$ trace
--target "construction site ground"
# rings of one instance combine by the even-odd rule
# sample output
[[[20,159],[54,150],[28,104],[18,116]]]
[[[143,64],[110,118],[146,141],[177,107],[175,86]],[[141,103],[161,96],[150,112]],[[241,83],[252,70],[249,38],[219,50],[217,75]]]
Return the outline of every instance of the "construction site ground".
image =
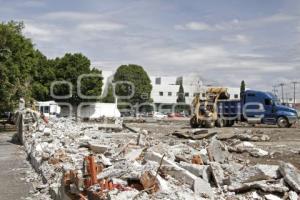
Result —
[[[26,154],[23,149],[23,146],[16,144],[12,143],[11,139],[16,132],[0,132],[0,180],[1,184],[0,189],[1,199],[7,199],[5,200],[14,199],[25,199],[29,196],[31,188],[31,184],[26,181],[27,172],[31,170],[31,167],[29,163],[26,159]]]
[[[216,128],[212,129],[218,132],[218,136],[222,138],[230,137],[238,128],[241,131],[246,131],[250,130],[255,132],[258,131],[262,132],[270,137],[270,141],[262,142],[263,141],[256,142],[250,141],[258,147],[264,149],[272,154],[268,157],[264,157],[256,158],[251,156],[247,153],[239,154],[234,153],[235,156],[244,160],[245,158],[249,159],[249,162],[253,164],[259,163],[262,164],[278,164],[280,161],[289,162],[296,166],[300,170],[300,128],[299,123],[292,128],[278,128],[277,126],[265,125],[258,125],[254,126],[250,125],[236,125],[232,127]],[[169,139],[170,137],[174,137],[174,140],[181,140],[171,134],[177,130],[190,130],[189,124],[189,120],[179,120],[177,121],[163,121],[156,123],[132,123],[131,126],[138,127],[160,135],[159,137]],[[182,139],[183,143],[185,139]]]

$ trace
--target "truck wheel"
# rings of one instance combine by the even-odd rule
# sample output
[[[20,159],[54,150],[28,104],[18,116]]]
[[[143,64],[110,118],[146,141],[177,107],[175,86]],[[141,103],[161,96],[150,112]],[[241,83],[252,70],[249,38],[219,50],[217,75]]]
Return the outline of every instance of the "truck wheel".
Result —
[[[224,126],[227,127],[232,127],[234,125],[234,121],[230,120],[226,120],[224,123]]]
[[[224,127],[224,120],[220,119],[217,119],[216,124],[216,126],[220,128]]]
[[[206,121],[206,128],[214,128],[215,126],[215,122],[213,121]]]
[[[290,127],[290,125],[287,119],[288,118],[283,117],[279,117],[277,120],[277,123],[278,127],[282,128],[286,128]]]
[[[198,128],[199,126],[198,121],[197,123],[197,119],[194,115],[190,120],[190,124],[192,128]]]

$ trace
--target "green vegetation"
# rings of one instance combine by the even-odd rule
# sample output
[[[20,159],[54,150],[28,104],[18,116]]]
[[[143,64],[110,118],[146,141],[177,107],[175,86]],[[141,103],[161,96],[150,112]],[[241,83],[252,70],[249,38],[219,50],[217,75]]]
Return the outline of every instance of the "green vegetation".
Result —
[[[246,89],[246,85],[244,79],[241,83],[240,89],[241,97],[243,95]]]
[[[177,102],[178,103],[185,103],[185,96],[184,89],[181,81],[178,93]]]
[[[79,53],[71,54],[67,53],[62,58],[48,59],[39,50],[35,49],[31,40],[27,38],[22,34],[22,30],[24,27],[23,23],[14,22],[0,23],[0,112],[7,111],[13,111],[17,106],[20,98],[24,98],[27,103],[32,102],[33,99],[40,101],[43,101],[53,99],[50,95],[50,86],[53,81],[68,81],[73,84],[72,97],[63,101],[71,103],[73,105],[77,105],[83,100],[78,96],[77,89],[77,79],[80,75],[85,74],[101,75],[101,71],[90,68],[90,62],[88,58]],[[100,77],[86,77],[81,79],[81,86],[80,90],[83,95],[92,96],[101,96],[102,78]],[[55,85],[54,92],[57,95],[64,95],[68,94],[69,88],[65,85]],[[90,99],[87,101],[94,101],[99,100],[96,98],[94,99]]]
[[[123,65],[118,68],[114,76],[114,82],[117,83],[120,81],[127,81],[133,84],[134,88],[130,84],[124,83],[120,84],[116,84],[116,95],[121,96],[129,96],[132,94],[134,95],[129,99],[123,99],[122,102],[127,102],[133,105],[139,104],[147,102],[151,102],[150,95],[152,88],[151,81],[146,71],[141,66],[132,64],[128,64],[130,65]]]

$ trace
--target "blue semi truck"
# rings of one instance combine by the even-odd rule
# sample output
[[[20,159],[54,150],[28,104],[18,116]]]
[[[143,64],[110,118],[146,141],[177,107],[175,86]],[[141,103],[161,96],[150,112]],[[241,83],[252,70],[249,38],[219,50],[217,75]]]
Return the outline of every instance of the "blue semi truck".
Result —
[[[296,110],[287,106],[282,105],[276,96],[271,93],[267,92],[248,90],[243,93],[240,100],[230,100],[226,89],[220,87],[219,90],[212,90],[207,92],[208,100],[202,101],[198,98],[195,98],[193,103],[195,110],[194,116],[191,119],[190,123],[193,128],[198,127],[205,127],[210,128],[215,126],[220,127],[228,127],[232,126],[237,122],[246,122],[249,124],[262,124],[277,125],[282,128],[289,128],[298,121],[298,115]]]

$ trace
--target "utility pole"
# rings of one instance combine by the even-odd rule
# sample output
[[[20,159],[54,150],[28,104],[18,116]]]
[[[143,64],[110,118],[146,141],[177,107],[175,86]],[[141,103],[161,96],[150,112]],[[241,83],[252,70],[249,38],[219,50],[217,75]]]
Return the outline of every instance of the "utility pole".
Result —
[[[275,85],[271,86],[273,87],[273,93],[276,97],[277,95],[277,91],[278,93],[277,86]]]
[[[296,86],[299,82],[300,84],[300,82],[294,81],[291,83],[293,84],[294,94],[294,109],[296,106]]]
[[[279,86],[281,86],[282,100],[283,105],[285,103],[284,100],[284,86],[285,84],[284,83],[280,83]]]

